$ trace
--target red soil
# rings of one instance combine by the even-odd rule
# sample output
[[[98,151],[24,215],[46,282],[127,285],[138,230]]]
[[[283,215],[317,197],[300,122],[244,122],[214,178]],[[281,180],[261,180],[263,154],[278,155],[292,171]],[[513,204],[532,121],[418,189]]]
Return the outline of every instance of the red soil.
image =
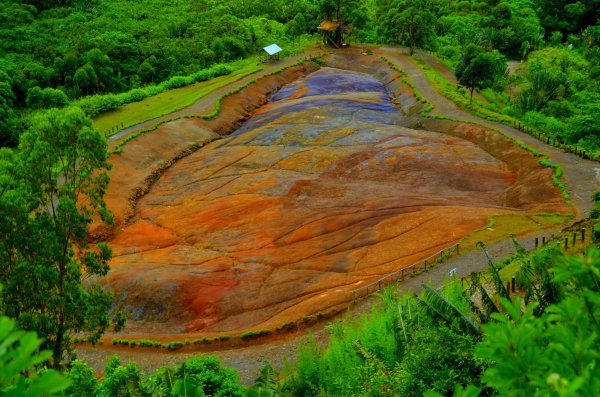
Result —
[[[312,71],[304,65],[264,79],[223,101],[221,114],[214,120],[184,119],[169,123],[126,144],[122,153],[112,157],[111,185],[107,199],[117,217],[118,225],[110,244],[115,252],[107,282],[116,295],[117,305],[131,316],[127,332],[133,335],[153,334],[152,339],[174,339],[168,334],[181,333],[177,338],[198,334],[238,333],[246,330],[279,327],[284,323],[348,302],[351,291],[447,246],[486,224],[490,215],[519,212],[566,211],[561,195],[550,179],[551,172],[529,154],[495,132],[476,126],[437,120],[419,120],[426,130],[445,132],[441,134],[378,124],[372,134],[381,134],[376,143],[362,142],[359,134],[367,125],[332,128],[307,138],[302,128],[332,119],[333,108],[318,106],[283,116],[275,122],[229,138],[208,143],[217,136],[231,132],[274,91]],[[301,101],[308,91],[303,85],[289,99]],[[355,100],[375,104],[377,96],[354,95]],[[356,142],[336,147],[335,142],[355,134]],[[276,104],[257,110],[256,116],[279,110]],[[256,143],[267,136],[269,144]],[[269,136],[284,130],[282,136]],[[330,99],[348,98],[331,95]]]

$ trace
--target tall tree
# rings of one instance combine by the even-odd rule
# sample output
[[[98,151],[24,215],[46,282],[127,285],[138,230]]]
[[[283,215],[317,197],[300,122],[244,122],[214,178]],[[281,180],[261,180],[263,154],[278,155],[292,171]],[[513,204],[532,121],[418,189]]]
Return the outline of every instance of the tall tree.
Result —
[[[70,335],[75,332],[87,332],[91,341],[96,341],[109,325],[109,312],[112,296],[90,281],[84,288],[83,281],[95,275],[101,276],[107,273],[111,251],[105,243],[91,245],[88,241],[88,228],[94,216],[110,222],[111,218],[102,199],[108,183],[107,143],[103,135],[92,127],[91,121],[80,108],[70,107],[63,109],[53,109],[35,116],[28,131],[23,133],[16,154],[6,148],[0,151],[0,267],[0,283],[4,285],[0,307],[0,311],[17,320],[24,329],[36,331],[45,341],[42,347],[52,350],[52,367],[59,368],[66,354],[71,355]]]
[[[393,36],[391,40],[409,46],[411,56],[418,47],[425,47],[432,39],[435,34],[435,22],[436,16],[435,12],[438,6],[436,0],[393,0],[383,22],[388,24]]]
[[[491,52],[487,52],[483,49],[474,45],[470,45],[465,50],[462,60],[456,68],[456,76],[460,84],[466,87],[470,92],[470,100],[472,103],[473,93],[475,89],[481,89],[491,87],[500,78],[506,74],[507,68],[506,59],[496,51]]]

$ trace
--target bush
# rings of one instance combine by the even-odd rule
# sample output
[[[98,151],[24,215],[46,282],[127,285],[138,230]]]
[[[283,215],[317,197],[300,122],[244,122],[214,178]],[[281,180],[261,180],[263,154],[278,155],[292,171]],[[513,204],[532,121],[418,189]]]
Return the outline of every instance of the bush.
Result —
[[[263,330],[255,331],[251,331],[245,332],[240,335],[240,338],[243,340],[254,338],[261,336],[270,334],[270,330],[266,329],[261,329]]]
[[[26,101],[27,107],[38,110],[40,109],[57,108],[63,107],[69,104],[69,100],[67,96],[63,91],[51,88],[45,88],[42,90],[38,85],[28,90]]]
[[[170,351],[176,350],[181,348],[185,345],[182,342],[174,341],[167,344],[163,344],[162,347]]]
[[[68,396],[77,397],[96,397],[98,394],[99,383],[94,375],[94,371],[84,362],[79,360],[74,360],[71,364],[70,371],[66,373],[67,377],[71,382],[71,386],[67,390],[65,394]]]
[[[193,80],[192,78],[184,76],[173,76],[168,80],[164,82],[159,85],[161,87],[165,90],[182,87],[191,84]]]
[[[235,370],[222,366],[218,358],[211,356],[204,356],[200,357],[193,357],[176,367],[164,367],[157,370],[145,383],[146,389],[157,392],[151,395],[171,396],[190,395],[197,396],[219,396],[240,397],[244,395],[242,386],[238,384],[238,377]]]
[[[142,386],[142,374],[136,364],[131,363],[124,367],[121,364],[119,357],[115,355],[108,361],[105,369],[105,373],[99,388],[98,396],[138,396],[145,395]],[[126,394],[122,393],[126,390]]]

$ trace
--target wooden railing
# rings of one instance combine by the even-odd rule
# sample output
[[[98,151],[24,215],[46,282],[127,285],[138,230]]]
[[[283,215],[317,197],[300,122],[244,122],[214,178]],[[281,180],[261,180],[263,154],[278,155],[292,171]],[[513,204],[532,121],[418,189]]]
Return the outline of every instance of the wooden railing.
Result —
[[[403,281],[405,277],[417,272],[423,271],[433,264],[440,263],[453,254],[459,255],[460,251],[459,243],[454,244],[437,252],[436,252],[425,258],[418,261],[411,265],[402,268],[392,273],[388,274],[369,284],[350,291],[353,300],[362,297],[366,296],[381,289],[383,287],[397,281]]]

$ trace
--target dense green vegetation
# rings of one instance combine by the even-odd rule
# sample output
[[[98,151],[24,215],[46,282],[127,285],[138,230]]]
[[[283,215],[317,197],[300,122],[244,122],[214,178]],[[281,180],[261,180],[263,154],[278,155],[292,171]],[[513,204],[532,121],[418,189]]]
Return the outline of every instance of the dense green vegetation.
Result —
[[[141,2],[121,1],[98,1],[23,2],[11,0],[0,2],[0,138],[0,145],[16,145],[19,133],[26,129],[28,110],[61,106],[82,96],[123,92],[163,82],[176,76],[180,76],[162,89],[179,87],[186,84],[183,76],[195,75],[217,63],[227,62],[253,55],[262,47],[277,41],[285,48],[292,47],[302,34],[315,31],[320,17],[320,10],[315,1],[271,2],[156,0]]]
[[[20,2],[9,0],[0,4],[0,124],[0,145],[16,146],[19,133],[26,130],[32,110],[61,106],[90,94],[95,97],[76,102],[91,116],[169,89],[199,81],[232,71],[202,72],[215,64],[244,58],[255,53],[264,45],[277,41],[286,48],[293,47],[303,35],[314,34],[319,21],[336,16],[336,0],[270,1],[173,1],[155,0],[138,3],[126,1],[77,0]],[[516,77],[500,79],[497,72],[476,82],[462,79],[468,89],[494,88],[497,93],[492,95],[499,111],[523,119],[529,124],[564,142],[594,151],[598,149],[598,121],[591,115],[599,111],[600,44],[599,7],[597,0],[570,1],[566,3],[554,0],[484,0],[480,1],[402,0],[349,0],[341,2],[341,15],[352,28],[351,41],[407,45],[413,52],[417,47],[438,52],[463,76],[464,61],[476,52],[475,63],[484,68],[488,51],[496,62],[504,58],[525,61]],[[96,95],[130,92],[126,96],[111,95],[100,98]]]
[[[110,295],[91,282],[84,290],[82,285],[85,271],[86,277],[107,275],[111,249],[105,243],[89,244],[88,229],[93,216],[111,223],[111,215],[102,199],[108,184],[107,144],[104,136],[92,127],[90,119],[77,106],[59,110],[53,109],[35,115],[28,130],[21,137],[18,150],[0,149],[0,273],[0,284],[5,286],[0,295],[0,312],[18,321],[19,325],[28,330],[34,330],[45,340],[41,347],[52,350],[52,366],[59,369],[71,350],[70,333],[86,331],[90,341],[97,341],[109,324],[108,312],[112,300]],[[124,320],[118,316],[117,326]]]
[[[595,396],[600,390],[598,363],[600,356],[600,341],[598,323],[600,296],[598,273],[600,262],[599,251],[593,250],[584,256],[566,257],[556,248],[550,247],[531,253],[520,252],[515,259],[520,265],[518,276],[520,290],[524,291],[528,305],[524,307],[519,297],[511,299],[501,280],[494,282],[497,265],[492,264],[489,276],[493,289],[483,281],[480,275],[473,275],[469,289],[463,290],[459,283],[447,283],[442,292],[426,286],[421,296],[399,299],[389,292],[382,296],[382,305],[359,321],[347,321],[332,327],[332,340],[324,351],[310,344],[301,352],[299,361],[290,375],[280,383],[281,390],[296,395],[386,395],[419,396],[428,390],[450,396],[457,385],[472,387],[467,395],[479,395],[475,389],[486,395],[574,395]]]

